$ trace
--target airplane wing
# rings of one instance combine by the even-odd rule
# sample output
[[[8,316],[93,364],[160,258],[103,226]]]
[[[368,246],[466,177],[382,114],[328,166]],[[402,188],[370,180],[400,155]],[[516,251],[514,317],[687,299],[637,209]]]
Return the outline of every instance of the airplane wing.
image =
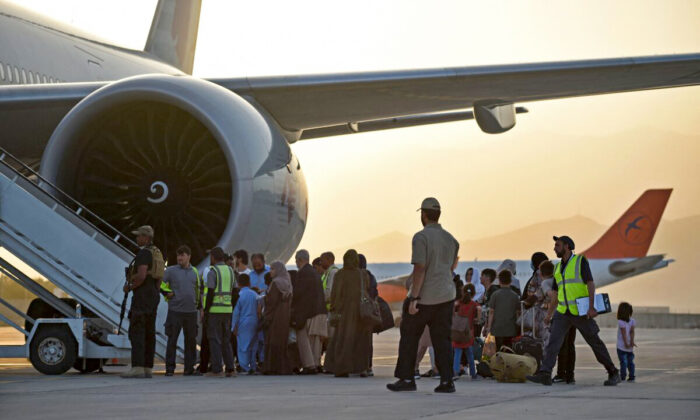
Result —
[[[497,133],[512,128],[516,113],[528,111],[513,104],[550,99],[696,85],[700,84],[700,53],[690,54],[527,64],[481,66],[438,69],[317,75],[216,79],[209,80],[242,96],[271,115],[286,132],[289,141],[326,136],[476,118],[483,131]],[[0,127],[11,127],[17,112],[42,112],[42,118],[35,123],[45,125],[48,135],[66,112],[85,96],[108,82],[43,85],[0,86]]]

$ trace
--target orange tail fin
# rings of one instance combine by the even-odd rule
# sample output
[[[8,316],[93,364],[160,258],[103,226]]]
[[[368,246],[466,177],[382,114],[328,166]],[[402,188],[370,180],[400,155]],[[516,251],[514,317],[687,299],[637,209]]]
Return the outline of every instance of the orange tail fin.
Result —
[[[595,244],[583,253],[588,258],[606,259],[644,257],[647,253],[673,189],[646,190],[642,195]]]

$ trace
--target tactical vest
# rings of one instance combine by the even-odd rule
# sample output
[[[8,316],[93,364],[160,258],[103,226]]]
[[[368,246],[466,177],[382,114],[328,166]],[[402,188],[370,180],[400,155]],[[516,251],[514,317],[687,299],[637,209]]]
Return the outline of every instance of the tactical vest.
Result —
[[[210,313],[226,313],[230,314],[233,312],[232,299],[231,295],[234,284],[234,273],[230,266],[223,264],[219,265],[213,266],[210,269],[215,271],[217,282],[214,295],[212,305],[210,309]]]
[[[581,273],[581,264],[584,257],[577,255],[573,255],[568,262],[562,276],[561,269],[561,260],[556,266],[554,272],[554,278],[558,287],[558,304],[557,311],[562,314],[566,313],[567,308],[572,315],[579,315],[576,299],[589,296],[588,290],[587,286],[583,280]]]

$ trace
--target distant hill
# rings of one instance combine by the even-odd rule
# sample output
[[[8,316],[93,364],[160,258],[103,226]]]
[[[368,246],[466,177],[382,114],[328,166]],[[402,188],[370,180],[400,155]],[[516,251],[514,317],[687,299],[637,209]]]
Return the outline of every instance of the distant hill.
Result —
[[[673,220],[662,220],[650,249],[650,254],[665,254],[676,261],[667,268],[623,281],[605,288],[615,302],[627,300],[634,305],[645,306],[669,305],[676,311],[700,312],[700,259],[697,255],[700,248],[700,215]],[[534,251],[542,250],[553,257],[551,236],[555,234],[566,234],[575,239],[579,252],[591,246],[608,228],[582,215],[569,218],[539,223],[510,232],[486,238],[461,240],[460,260],[500,260],[505,258],[528,259]],[[347,249],[353,248],[365,254],[371,262],[408,262],[410,258],[410,248],[411,236],[400,232],[391,232],[381,236],[334,251],[339,260]]]

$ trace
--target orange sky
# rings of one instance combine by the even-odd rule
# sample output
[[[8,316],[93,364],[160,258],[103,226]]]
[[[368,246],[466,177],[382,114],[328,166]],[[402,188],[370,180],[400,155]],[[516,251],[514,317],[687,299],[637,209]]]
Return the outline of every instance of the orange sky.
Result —
[[[534,222],[582,214],[608,225],[647,187],[675,187],[665,218],[677,218],[700,213],[700,170],[696,160],[700,154],[700,87],[523,104],[532,112],[519,117],[517,126],[506,134],[494,136],[481,133],[473,121],[309,141],[293,145],[307,176],[310,197],[309,224],[302,244],[314,253],[341,245],[355,243],[393,230],[410,233],[420,227],[414,211],[423,196],[434,195],[443,202],[443,222],[459,239],[488,236]],[[359,1],[350,2],[304,1],[289,2],[204,0],[195,66],[195,76],[244,76],[417,68],[694,52],[700,52],[700,1],[583,1],[579,2]],[[156,1],[22,0],[22,4],[40,10],[127,47],[142,48]]]

